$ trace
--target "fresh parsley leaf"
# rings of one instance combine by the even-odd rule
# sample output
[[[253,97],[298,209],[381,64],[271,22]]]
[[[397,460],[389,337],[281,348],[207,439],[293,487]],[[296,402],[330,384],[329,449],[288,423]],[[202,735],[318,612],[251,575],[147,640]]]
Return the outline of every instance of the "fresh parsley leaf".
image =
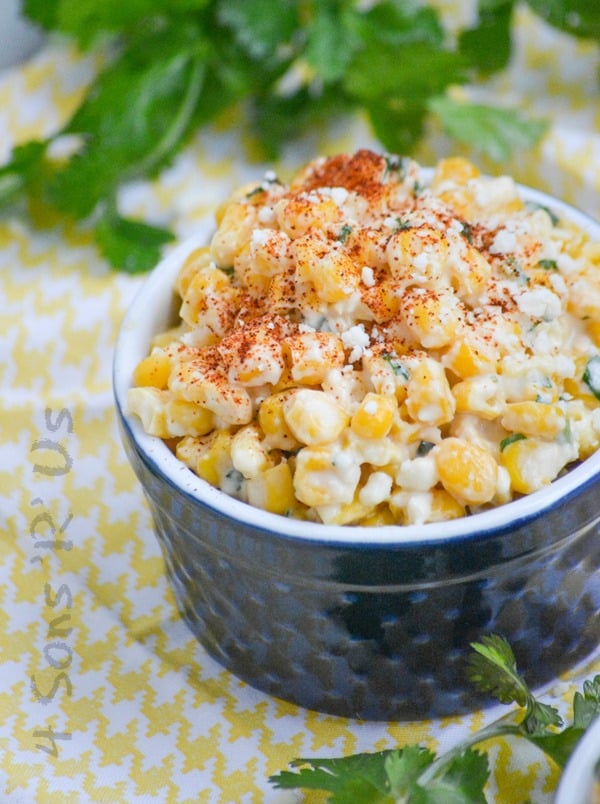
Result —
[[[344,244],[347,240],[352,231],[352,226],[348,224],[344,224],[341,228],[339,233],[337,237],[337,240]]]
[[[429,42],[412,42],[404,45],[399,49],[396,44],[377,42],[373,39],[356,55],[349,66],[344,79],[344,87],[349,94],[368,103],[374,100],[386,99],[395,101],[400,109],[404,104],[422,105],[428,98],[441,92],[450,84],[464,81],[464,61],[460,55],[451,51],[433,48]]]
[[[405,0],[401,3],[393,2],[382,2],[366,5],[366,11],[350,18],[362,42],[375,41],[384,45],[391,45],[397,48],[416,42],[428,43],[432,48],[442,48],[446,37],[440,19],[434,8],[425,6],[412,0]]]
[[[158,21],[165,18],[165,0],[131,0],[127,2],[120,0],[103,0],[99,2],[91,0],[24,0],[24,9],[28,17],[46,30],[55,30],[74,38],[82,48],[86,49],[93,45],[101,36],[118,34],[128,30],[133,30],[153,16]],[[169,0],[169,14],[187,14],[199,11],[207,6],[211,0]]]
[[[472,144],[493,159],[499,161],[506,161],[514,149],[530,148],[538,141],[547,128],[547,122],[530,119],[517,110],[459,101],[445,95],[432,98],[429,103],[429,109],[439,118],[442,125],[448,134],[459,141]]]
[[[382,359],[389,364],[394,375],[400,377],[404,380],[408,381],[410,376],[407,368],[396,355],[387,352],[382,354]]]
[[[575,692],[573,707],[573,719],[575,727],[586,729],[596,718],[600,716],[600,673],[591,680],[585,681],[583,685],[583,693]]]
[[[111,264],[120,266],[123,271],[132,274],[146,272],[156,265],[160,258],[161,250],[164,245],[174,239],[172,233],[164,229],[141,222],[121,217],[117,214],[111,213],[103,216],[96,224],[94,231],[95,238],[103,255]]]

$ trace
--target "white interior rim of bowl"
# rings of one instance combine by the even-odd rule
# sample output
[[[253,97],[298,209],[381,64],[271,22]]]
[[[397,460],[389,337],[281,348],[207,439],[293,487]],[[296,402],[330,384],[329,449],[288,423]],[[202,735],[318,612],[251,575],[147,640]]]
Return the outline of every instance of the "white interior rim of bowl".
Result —
[[[193,249],[207,244],[212,228],[212,221],[203,221],[198,227],[197,233],[171,250],[150,274],[136,295],[123,321],[117,342],[114,365],[114,387],[117,403],[140,450],[175,487],[230,519],[291,538],[352,544],[363,543],[371,545],[397,543],[437,542],[457,538],[463,539],[506,528],[542,514],[592,480],[600,478],[600,450],[545,488],[498,507],[469,516],[437,523],[368,527],[314,523],[273,514],[235,499],[198,477],[173,455],[161,440],[145,433],[138,418],[127,414],[126,399],[134,367],[147,353],[152,336],[168,326],[168,303],[181,262]],[[540,191],[519,185],[524,200],[540,204],[563,214],[596,239],[600,239],[600,224],[575,208]]]

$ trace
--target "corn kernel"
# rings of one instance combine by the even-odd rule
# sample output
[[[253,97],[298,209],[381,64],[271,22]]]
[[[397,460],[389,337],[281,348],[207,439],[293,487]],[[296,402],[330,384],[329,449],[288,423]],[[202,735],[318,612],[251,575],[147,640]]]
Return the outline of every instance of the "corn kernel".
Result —
[[[465,507],[454,497],[444,489],[436,488],[431,490],[431,497],[428,521],[433,522],[439,522],[459,518],[465,516]]]
[[[349,416],[333,398],[324,392],[310,389],[299,389],[290,393],[284,402],[283,409],[284,418],[289,428],[297,440],[304,444],[322,444],[335,441],[349,423]]]
[[[343,344],[339,337],[333,333],[325,332],[299,332],[284,339],[284,348],[289,356],[291,364],[291,376],[296,382],[307,385],[314,385],[321,384],[329,371],[333,368],[340,368],[344,365],[345,359]]]
[[[354,462],[335,444],[307,446],[297,454],[294,478],[295,496],[303,503],[312,507],[318,507],[352,502],[361,476],[360,466]]]
[[[497,476],[497,464],[492,455],[484,449],[459,438],[449,437],[440,442],[433,451],[441,483],[448,493],[463,504],[480,504],[488,502],[492,499],[496,490]]]
[[[362,519],[375,511],[374,507],[363,504],[357,497],[352,502],[334,505],[317,506],[317,511],[321,520],[324,524],[335,525],[347,525],[356,524]]]
[[[234,468],[231,459],[231,447],[233,436],[229,430],[219,430],[201,439],[194,468],[197,475],[212,485],[220,487],[226,474]]]
[[[256,425],[251,424],[239,429],[233,436],[231,443],[231,460],[234,468],[246,478],[254,478],[273,464],[261,442],[260,431]]]
[[[143,387],[154,387],[160,389],[166,389],[172,368],[170,359],[163,350],[154,349],[151,354],[141,360],[136,367],[133,376],[133,381],[136,386]]]
[[[438,426],[451,421],[455,411],[455,401],[444,371],[441,365],[431,358],[422,358],[416,367],[411,370],[407,387],[406,408],[408,414],[414,420],[426,424]]]
[[[445,183],[450,182],[460,184],[465,184],[470,180],[479,176],[481,171],[470,161],[463,157],[456,156],[446,158],[439,160],[435,168],[432,184],[432,188],[438,188]]]
[[[406,290],[403,295],[400,304],[400,308],[405,322],[411,332],[424,348],[440,348],[448,346],[455,338],[462,321],[460,306],[456,296],[450,292],[441,293],[428,289],[415,288]]]
[[[167,423],[167,429],[172,437],[188,435],[199,436],[209,433],[215,426],[215,418],[213,413],[207,409],[195,403],[174,397],[165,404],[165,412]]]
[[[396,397],[369,392],[365,396],[360,405],[353,415],[350,424],[352,431],[361,438],[370,438],[377,439],[385,437],[391,429],[397,410]]]
[[[184,297],[195,274],[209,266],[211,260],[209,247],[202,247],[191,252],[185,260],[178,274],[175,285],[175,288],[180,297]]]
[[[145,431],[150,435],[160,438],[167,438],[171,435],[168,429],[165,412],[165,401],[170,392],[147,386],[149,387],[140,387],[130,388],[127,395],[127,406],[129,412],[138,416]]]
[[[490,348],[484,344],[471,340],[455,339],[443,356],[443,365],[450,370],[458,377],[464,379],[482,374],[495,373],[496,369],[496,359],[490,352]]]
[[[502,413],[503,407],[502,395],[499,390],[497,379],[495,375],[489,375],[470,378],[457,383],[452,388],[452,393],[456,401],[456,412],[461,413],[472,413],[484,419],[492,420],[496,418]]]
[[[595,346],[600,347],[600,320],[591,321],[591,320],[587,322],[587,331]]]
[[[509,473],[513,490],[519,493],[528,494],[541,488],[553,481],[566,464],[576,456],[567,446],[534,438],[524,438],[508,444],[501,452],[500,460]]]
[[[247,485],[248,502],[253,505],[276,514],[285,515],[296,508],[298,504],[294,494],[293,479],[289,464],[284,461],[274,466],[267,468],[261,473],[248,480]]]
[[[527,400],[507,404],[501,419],[501,423],[506,430],[545,438],[554,438],[566,428],[566,418],[564,412],[556,405]]]
[[[358,525],[368,527],[382,527],[397,524],[397,520],[391,511],[389,505],[381,505],[373,511],[357,522]]]
[[[327,303],[336,303],[348,298],[358,287],[360,279],[358,269],[350,255],[341,250],[332,249],[312,236],[306,236],[294,241],[294,247],[298,278],[313,285],[320,299]]]
[[[286,421],[283,408],[285,401],[290,392],[282,391],[267,397],[261,404],[258,411],[258,423],[265,437],[265,443],[272,449],[280,449],[286,451],[294,451],[300,447],[301,443],[293,434]]]
[[[228,268],[232,266],[235,258],[250,239],[252,231],[257,223],[257,212],[253,206],[242,202],[232,202],[225,207],[218,229],[213,236],[210,246],[210,253],[217,266]]]

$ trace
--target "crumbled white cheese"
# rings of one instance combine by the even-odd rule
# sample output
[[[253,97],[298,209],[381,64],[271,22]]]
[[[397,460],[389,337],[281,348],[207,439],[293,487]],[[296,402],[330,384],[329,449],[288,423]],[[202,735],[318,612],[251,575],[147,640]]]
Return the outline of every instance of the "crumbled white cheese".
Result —
[[[266,245],[271,237],[272,232],[268,229],[255,228],[252,232],[251,241],[253,245],[262,246]]]
[[[361,358],[365,350],[370,344],[369,334],[365,331],[364,325],[361,323],[352,327],[340,336],[345,347],[351,349],[351,352],[348,359],[350,363],[354,363]]]
[[[532,318],[540,319],[544,321],[553,321],[561,312],[562,308],[561,301],[556,294],[544,287],[538,287],[531,290],[527,290],[517,297],[516,301],[520,311]]]
[[[361,271],[361,278],[364,285],[368,287],[373,287],[376,283],[374,272],[372,268],[368,266],[364,266]]]
[[[506,254],[514,252],[517,247],[517,239],[515,233],[501,228],[496,234],[489,250],[493,254]]]

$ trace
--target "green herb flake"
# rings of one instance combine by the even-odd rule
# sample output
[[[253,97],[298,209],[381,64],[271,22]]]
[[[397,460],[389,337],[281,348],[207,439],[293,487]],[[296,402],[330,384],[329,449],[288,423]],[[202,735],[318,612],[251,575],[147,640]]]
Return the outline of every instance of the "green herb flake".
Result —
[[[558,268],[556,260],[550,259],[542,259],[537,262],[536,267],[540,268],[544,270],[551,271],[558,270]]]
[[[403,181],[406,175],[408,160],[404,157],[393,154],[389,154],[385,156],[386,166],[383,179],[387,178],[391,174],[396,174],[399,181]]]
[[[594,355],[587,363],[587,364],[582,377],[583,382],[587,385],[594,396],[600,400],[600,355]]]
[[[433,442],[423,440],[419,442],[416,452],[416,457],[424,457],[433,449],[435,445]]]
[[[521,433],[512,433],[500,441],[499,447],[501,452],[502,452],[510,445],[518,441],[525,439],[527,437]]]
[[[473,228],[469,223],[465,221],[461,221],[462,226],[460,234],[462,235],[469,244],[473,244]]]
[[[348,238],[352,231],[352,226],[348,224],[344,224],[340,230],[338,234],[337,239],[339,241],[343,244],[345,244]]]
[[[395,376],[398,376],[407,381],[409,380],[409,371],[401,362],[398,357],[390,353],[382,353],[382,359],[389,364]]]
[[[525,207],[528,211],[533,212],[541,210],[545,212],[550,219],[553,226],[557,226],[560,222],[560,218],[555,212],[545,205],[537,202],[531,201],[525,201]]]
[[[400,218],[396,216],[394,229],[398,232],[407,230],[412,228],[412,223],[405,219]]]

